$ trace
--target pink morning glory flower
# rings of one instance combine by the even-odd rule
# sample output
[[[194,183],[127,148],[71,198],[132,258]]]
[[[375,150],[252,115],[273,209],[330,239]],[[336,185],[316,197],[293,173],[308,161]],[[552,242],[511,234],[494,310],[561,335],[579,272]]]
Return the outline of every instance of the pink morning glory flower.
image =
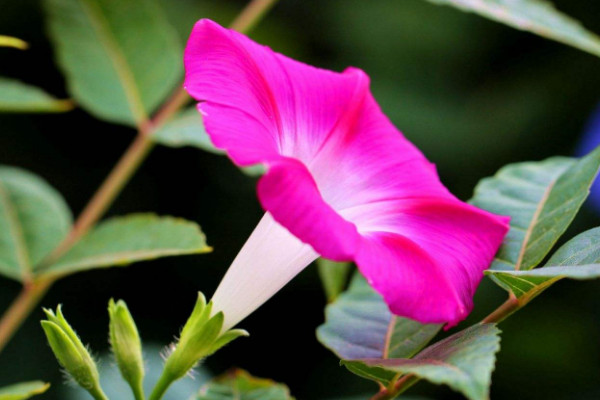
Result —
[[[194,27],[185,52],[186,90],[196,99],[207,131],[216,147],[224,150],[239,167],[262,163],[268,169],[258,183],[258,197],[266,213],[234,261],[213,297],[214,308],[225,313],[225,329],[232,327],[261,305],[319,256],[338,261],[354,261],[373,288],[381,294],[393,313],[423,322],[456,324],[467,316],[473,305],[473,296],[485,270],[490,264],[508,229],[508,218],[494,215],[458,200],[441,184],[434,166],[399,132],[382,112],[370,92],[368,76],[360,69],[350,68],[341,73],[320,69],[295,61],[209,20],[201,20]]]

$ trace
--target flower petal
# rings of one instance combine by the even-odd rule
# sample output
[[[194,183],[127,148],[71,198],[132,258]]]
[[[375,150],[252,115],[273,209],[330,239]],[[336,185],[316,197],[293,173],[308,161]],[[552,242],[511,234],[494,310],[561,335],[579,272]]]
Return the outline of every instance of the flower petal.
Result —
[[[359,268],[371,283],[384,297],[392,312],[424,322],[448,322],[451,327],[466,317],[473,307],[472,299],[485,270],[491,262],[508,229],[508,219],[496,216],[459,201],[423,199],[405,199],[361,210],[364,216],[370,214],[371,229],[382,229],[364,235],[365,240],[356,261]]]

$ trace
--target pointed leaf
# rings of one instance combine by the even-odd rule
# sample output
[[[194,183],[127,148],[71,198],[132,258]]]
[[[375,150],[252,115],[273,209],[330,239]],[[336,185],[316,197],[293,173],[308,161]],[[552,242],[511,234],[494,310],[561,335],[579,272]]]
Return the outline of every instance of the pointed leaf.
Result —
[[[584,28],[578,21],[557,10],[550,1],[542,0],[427,0],[433,3],[441,5],[448,5],[468,12],[472,12],[520,30],[528,31],[541,36],[566,44],[595,55],[600,56],[600,37]]]
[[[374,291],[360,274],[356,273],[348,290],[339,296],[337,300],[326,308],[326,322],[318,328],[317,333],[318,340],[343,360],[370,358],[386,359],[391,358],[404,358],[411,357],[424,347],[440,330],[441,324],[431,324],[425,325],[409,319],[392,315],[381,296]],[[364,367],[361,376],[370,375],[375,373]],[[385,379],[390,380],[396,375],[392,374]]]
[[[41,394],[47,391],[50,386],[50,384],[39,381],[34,381],[30,382],[26,382],[12,385],[6,387],[0,388],[0,400],[25,400],[30,398],[36,395]]]
[[[116,266],[125,266],[134,262],[168,256],[210,252],[212,249],[206,244],[205,237],[197,224],[181,219],[170,217],[160,217],[150,214],[133,214],[128,216],[112,218],[100,224],[92,231],[84,237],[69,251],[52,265],[46,266],[38,272],[44,276],[52,276],[69,274],[88,269]]]
[[[256,378],[244,371],[240,370],[236,370],[225,375],[210,382],[201,388],[194,400],[293,400],[286,386],[267,379]]]
[[[473,326],[455,334],[429,347],[411,359],[372,359],[341,361],[348,369],[365,367],[379,368],[390,374],[411,374],[436,384],[445,384],[465,395],[469,400],[485,400],[489,398],[489,389],[495,362],[495,355],[500,347],[499,331],[493,323]]]
[[[65,73],[70,92],[79,104],[95,116],[114,122],[139,126],[174,89],[182,74],[181,56],[182,50],[177,35],[154,0],[44,0],[50,35],[55,46],[58,62]]]
[[[35,273],[36,265],[57,246],[70,230],[72,217],[66,203],[59,193],[40,178],[24,170],[11,167],[0,167],[0,273],[10,278],[22,281],[29,280]]]
[[[319,274],[328,302],[332,302],[343,292],[352,269],[351,264],[347,262],[335,262],[320,257],[317,261],[317,266]]]
[[[477,186],[471,203],[486,210],[502,215],[511,216],[510,230],[491,267],[492,270],[529,270],[538,265],[548,253],[570,224],[589,193],[589,189],[594,180],[600,165],[600,148],[580,159],[552,158],[539,162],[530,162],[514,164],[504,167],[493,177],[482,180]]]
[[[600,228],[595,228],[582,233],[569,241],[553,254],[545,267],[527,271],[488,271],[487,273],[495,277],[502,287],[516,295],[521,306],[526,304],[556,282],[564,278],[582,280],[600,278]]]
[[[73,106],[72,102],[68,100],[60,100],[51,96],[39,88],[11,79],[0,77],[0,112],[9,112],[18,113],[22,112],[43,113],[62,112],[71,110]]]

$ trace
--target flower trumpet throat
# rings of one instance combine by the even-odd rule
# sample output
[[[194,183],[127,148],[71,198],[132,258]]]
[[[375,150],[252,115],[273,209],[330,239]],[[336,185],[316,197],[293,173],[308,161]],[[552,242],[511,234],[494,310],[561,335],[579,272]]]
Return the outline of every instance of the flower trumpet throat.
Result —
[[[225,151],[235,164],[244,167],[261,164],[267,168],[257,185],[258,199],[267,213],[237,257],[214,296],[215,310],[225,312],[224,328],[229,328],[256,309],[319,255],[334,261],[353,261],[372,287],[381,294],[393,313],[425,323],[447,323],[452,326],[465,318],[473,307],[474,293],[508,230],[508,218],[492,214],[456,199],[441,183],[434,166],[385,116],[371,93],[368,74],[356,68],[349,68],[341,73],[316,68],[291,59],[253,41],[241,34],[205,19],[197,22],[190,36],[184,55],[186,91],[197,100],[206,130],[215,146]]]
[[[99,375],[96,364],[85,346],[66,320],[59,305],[57,308],[56,313],[48,309],[43,309],[48,319],[41,321],[41,324],[51,348],[59,363],[73,379],[76,383],[88,391],[96,400],[103,400],[107,399],[100,386]]]
[[[199,292],[197,301],[191,315],[185,325],[176,344],[172,345],[172,352],[167,357],[162,375],[149,399],[154,400],[159,400],[173,382],[186,376],[201,360],[215,352],[235,339],[242,336],[249,336],[245,330],[238,329],[223,331],[224,312],[213,313],[213,302],[207,303],[204,295]]]

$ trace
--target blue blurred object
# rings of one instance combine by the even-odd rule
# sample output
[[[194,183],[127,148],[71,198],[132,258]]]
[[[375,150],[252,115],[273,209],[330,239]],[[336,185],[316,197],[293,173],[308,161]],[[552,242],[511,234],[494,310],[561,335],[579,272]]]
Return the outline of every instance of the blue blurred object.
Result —
[[[589,118],[587,124],[576,148],[576,155],[581,156],[586,155],[600,145],[600,102]],[[586,201],[586,205],[599,215],[600,213],[600,179],[596,179],[595,183],[592,186],[588,200]]]

